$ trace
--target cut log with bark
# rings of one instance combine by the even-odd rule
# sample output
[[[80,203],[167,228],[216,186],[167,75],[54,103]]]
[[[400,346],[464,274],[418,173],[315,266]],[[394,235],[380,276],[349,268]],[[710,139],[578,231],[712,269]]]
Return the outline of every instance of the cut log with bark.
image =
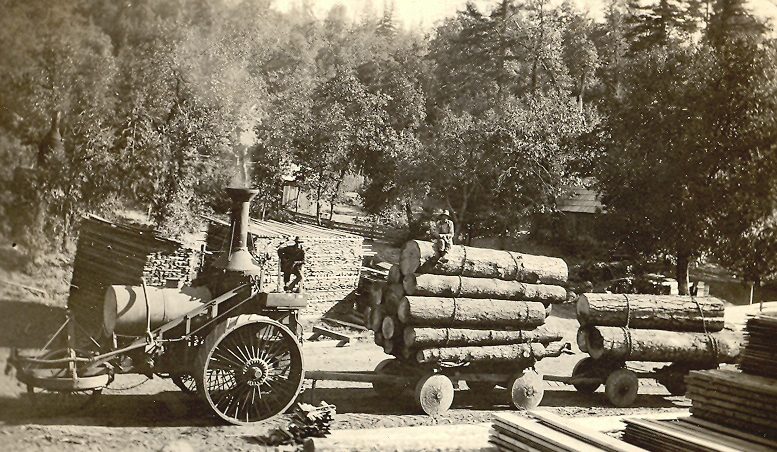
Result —
[[[382,331],[383,320],[386,315],[386,311],[384,305],[378,305],[371,310],[370,329],[377,333]]]
[[[498,328],[531,329],[544,323],[546,316],[546,307],[539,302],[488,299],[406,296],[401,300],[397,314],[400,321],[406,325],[494,329]]]
[[[586,293],[577,297],[577,317],[580,325],[613,326],[662,330],[681,331],[713,332],[722,330],[724,326],[724,306],[722,301],[713,297],[695,297],[679,295],[613,294]]]
[[[530,343],[503,345],[462,347],[452,347],[432,348],[420,350],[416,353],[416,359],[419,363],[440,362],[457,362],[480,363],[509,363],[517,368],[526,368],[532,366],[537,361],[546,357],[557,357],[566,349],[568,344],[556,342],[546,346],[540,343]]]
[[[366,289],[367,295],[367,303],[371,308],[380,304],[383,296],[383,291],[385,286],[385,282],[381,281],[373,281],[369,284],[368,284]]]
[[[564,302],[567,298],[567,292],[564,287],[553,285],[524,283],[517,281],[509,281],[493,278],[477,278],[457,276],[426,274],[410,274],[404,276],[403,281],[404,292],[408,295],[424,296],[482,298],[491,298],[513,300],[537,301],[545,303],[557,303]]]
[[[706,334],[700,333],[657,330],[633,329],[603,326],[589,327],[585,330],[588,332],[586,342],[589,354],[596,359],[602,358],[626,361],[676,362],[698,365],[716,365],[720,363],[736,363],[744,340],[743,334],[729,330]]]
[[[395,337],[395,335],[402,335],[402,325],[396,317],[395,315],[389,315],[384,317],[381,331],[386,339]]]
[[[515,280],[538,284],[564,284],[568,276],[568,268],[564,260],[557,258],[524,254],[511,251],[453,245],[443,258],[439,258],[431,242],[414,240],[405,243],[401,251],[400,260],[400,268],[403,275],[415,273],[424,273],[481,278],[493,278],[511,281]]]
[[[545,325],[541,325],[535,329],[511,331],[499,330],[487,330],[452,328],[408,327],[404,329],[403,337],[405,346],[419,348],[486,345],[500,345],[536,342],[546,344],[560,340],[564,337],[562,333]]]
[[[383,303],[387,312],[393,313],[397,312],[401,300],[404,296],[404,292],[403,285],[399,283],[395,283],[393,284],[388,284],[385,288],[383,292]]]
[[[578,330],[576,336],[576,341],[579,348],[581,352],[588,352],[588,346],[587,342],[588,330],[591,327],[585,326],[586,327],[581,326]]]
[[[402,275],[401,270],[398,264],[395,264],[390,267],[387,277],[387,283],[392,284],[401,283],[402,279]]]

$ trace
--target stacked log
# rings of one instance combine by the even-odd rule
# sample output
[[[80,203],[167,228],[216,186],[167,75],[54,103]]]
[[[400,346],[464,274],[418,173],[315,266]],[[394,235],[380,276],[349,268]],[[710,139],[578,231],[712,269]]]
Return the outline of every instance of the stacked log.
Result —
[[[577,300],[577,316],[580,326],[577,337],[579,349],[588,353],[592,358],[612,361],[638,361],[679,363],[697,369],[717,367],[721,363],[734,363],[738,359],[742,342],[742,335],[730,330],[724,330],[724,308],[721,300],[711,297],[697,297],[674,295],[616,294],[581,294]]]
[[[567,301],[567,290],[558,284],[566,283],[567,267],[562,259],[456,245],[440,260],[431,242],[409,241],[402,248],[400,262],[389,270],[387,280],[381,289],[381,301],[371,307],[371,325],[375,335],[375,342],[400,360],[417,365],[440,363],[467,363],[486,366],[490,364],[505,365],[521,370],[532,366],[537,360],[547,356],[558,356],[562,351],[560,344],[562,334],[544,325],[552,304]]]

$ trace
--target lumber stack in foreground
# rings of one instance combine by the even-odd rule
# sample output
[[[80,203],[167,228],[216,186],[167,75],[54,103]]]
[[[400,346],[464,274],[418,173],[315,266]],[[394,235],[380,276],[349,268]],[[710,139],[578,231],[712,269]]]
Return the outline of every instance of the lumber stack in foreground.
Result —
[[[698,421],[691,418],[673,420],[629,419],[624,420],[626,427],[623,437],[628,443],[638,446],[650,451],[661,452],[767,452],[777,450],[777,442],[753,435],[742,434],[723,428],[717,425]]]
[[[688,387],[687,395],[692,401],[691,414],[702,419],[777,440],[777,380],[733,370],[706,370],[691,372],[686,379]]]
[[[403,246],[399,264],[391,268],[384,286],[373,291],[382,295],[380,301],[371,307],[371,326],[375,334],[375,341],[384,351],[407,363],[416,365],[445,363],[481,365],[507,364],[513,373],[532,366],[537,360],[550,356],[558,356],[562,351],[560,332],[550,330],[544,324],[553,304],[567,301],[567,290],[560,285],[568,279],[567,267],[562,259],[527,255],[513,252],[456,245],[441,259],[431,242],[413,240]]]
[[[764,314],[747,319],[746,326],[746,344],[739,367],[745,372],[766,377],[777,378],[777,314]]]
[[[772,314],[748,319],[746,326],[747,342],[744,348],[741,368],[744,372],[732,369],[712,369],[691,371],[685,379],[687,386],[687,397],[692,400],[691,416],[672,422],[657,422],[645,420],[628,420],[624,440],[653,451],[736,451],[761,452],[777,450],[777,379],[769,376],[769,370],[774,367],[775,353],[775,329],[777,320]],[[751,370],[761,375],[750,374],[746,371]],[[758,352],[748,355],[748,350]]]
[[[307,452],[448,452],[497,452],[497,448],[488,443],[489,424],[441,424],[430,426],[386,427],[362,429],[333,430],[326,438],[312,437],[305,439],[302,451]]]
[[[577,425],[569,420],[547,412],[530,411],[531,419],[511,414],[501,414],[496,416],[488,440],[504,451],[516,451],[529,452],[540,451],[569,452],[646,452],[643,449],[595,431]]]

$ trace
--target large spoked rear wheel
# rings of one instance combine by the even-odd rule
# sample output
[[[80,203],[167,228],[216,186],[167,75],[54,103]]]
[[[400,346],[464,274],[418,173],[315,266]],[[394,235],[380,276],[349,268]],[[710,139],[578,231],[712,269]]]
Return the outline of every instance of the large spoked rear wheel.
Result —
[[[219,417],[233,424],[249,424],[267,419],[288,409],[295,400],[301,388],[304,374],[301,348],[295,336],[287,327],[272,319],[257,315],[241,315],[222,322],[207,336],[198,353],[195,370],[195,376],[201,396]]]

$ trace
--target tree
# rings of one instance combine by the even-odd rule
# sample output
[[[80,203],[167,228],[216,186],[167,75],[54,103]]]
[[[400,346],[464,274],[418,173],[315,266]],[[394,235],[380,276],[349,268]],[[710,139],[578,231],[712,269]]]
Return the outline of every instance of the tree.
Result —
[[[597,85],[596,73],[600,65],[600,58],[596,46],[592,39],[595,30],[593,21],[571,9],[566,4],[562,6],[567,10],[561,15],[566,23],[563,35],[563,58],[572,81],[572,94],[576,96],[580,109],[584,108],[584,102],[589,87]]]
[[[430,164],[435,170],[428,175],[432,195],[441,198],[452,213],[460,233],[470,237],[486,232],[502,233],[528,214],[548,208],[559,193],[561,185],[569,179],[568,167],[572,160],[578,158],[576,140],[596,124],[596,115],[588,109],[581,111],[574,97],[549,93],[549,95],[507,99],[499,108],[495,108],[478,117],[447,111],[422,161],[427,168]]]
[[[299,148],[297,154],[305,166],[306,180],[313,186],[317,205],[317,216],[320,217],[321,202],[326,197],[330,205],[330,220],[333,213],[332,209],[341,184],[346,175],[366,166],[368,161],[384,155],[397,145],[398,135],[390,126],[386,110],[387,99],[385,95],[369,93],[352,72],[344,70],[317,88],[312,107],[312,118],[307,145]]]
[[[718,241],[715,246],[715,256],[721,264],[741,277],[743,281],[758,283],[762,282],[764,278],[777,272],[777,219],[773,216],[750,224],[747,229],[740,226],[738,235],[730,234]]]
[[[502,233],[527,214],[548,208],[564,182],[570,178],[570,164],[580,156],[579,137],[591,130],[598,117],[584,102],[584,93],[597,65],[596,50],[588,39],[586,23],[569,8],[550,8],[545,1],[531,2],[520,6],[511,1],[502,1],[488,14],[483,14],[471,4],[455,18],[443,24],[430,44],[430,59],[433,64],[436,83],[429,90],[429,127],[425,154],[419,161],[434,167],[435,171],[427,176],[430,194],[440,199],[452,212],[459,231],[469,238],[486,232]]]
[[[774,207],[775,165],[777,157],[773,151],[777,113],[774,94],[775,69],[771,52],[756,45],[742,45],[734,52],[723,54],[707,46],[667,46],[654,49],[633,59],[624,81],[624,104],[609,117],[607,128],[611,140],[598,174],[608,211],[620,223],[621,229],[616,234],[625,246],[643,254],[666,253],[675,258],[681,293],[687,293],[688,264],[702,253],[713,251],[720,241],[740,236],[771,214]]]
[[[744,1],[740,0],[718,0],[713,3],[712,12],[706,32],[706,37],[715,48],[721,49],[728,45],[736,45],[736,41],[742,40],[751,42],[761,40],[768,29],[765,23],[752,15]]]
[[[60,112],[62,119],[59,129],[63,138],[63,146],[21,184],[11,185],[19,213],[31,209],[40,212],[31,216],[41,220],[28,224],[20,224],[22,230],[33,233],[29,240],[35,241],[45,237],[58,237],[56,243],[63,244],[70,233],[74,219],[81,213],[98,208],[116,192],[110,174],[116,163],[113,155],[106,151],[112,145],[111,112],[114,106],[114,78],[116,66],[110,39],[100,29],[78,14],[75,5],[51,4],[44,2],[7,2],[0,33],[0,82],[1,127],[28,145],[36,145],[50,129],[50,118],[54,112]],[[27,160],[23,155],[18,161]]]
[[[626,20],[630,26],[626,37],[631,41],[630,51],[634,53],[641,52],[656,46],[665,46],[674,40],[685,39],[699,30],[704,17],[704,12],[699,7],[699,3],[695,1],[677,0],[659,0],[655,3],[646,5],[640,0],[632,0],[629,4],[630,13]]]

